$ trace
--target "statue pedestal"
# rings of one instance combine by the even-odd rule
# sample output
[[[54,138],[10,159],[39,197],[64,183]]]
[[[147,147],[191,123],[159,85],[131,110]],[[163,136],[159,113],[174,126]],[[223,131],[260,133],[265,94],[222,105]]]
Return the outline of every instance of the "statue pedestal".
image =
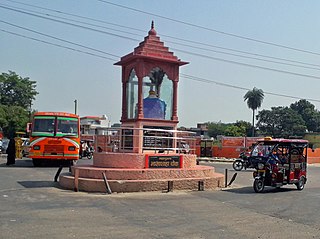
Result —
[[[146,168],[146,154],[122,153],[98,152],[94,154],[93,165],[81,165],[72,167],[71,173],[61,175],[59,181],[60,185],[64,188],[69,189],[90,192],[106,192],[106,186],[103,177],[103,173],[105,174],[112,192],[129,192],[152,191],[168,191],[168,182],[172,182],[172,190],[199,190],[199,185],[205,190],[211,190],[223,186],[224,180],[224,175],[214,172],[214,167],[196,165],[196,155],[190,154],[181,154],[182,163],[179,168]],[[162,156],[171,157],[168,154],[159,154],[151,156]]]

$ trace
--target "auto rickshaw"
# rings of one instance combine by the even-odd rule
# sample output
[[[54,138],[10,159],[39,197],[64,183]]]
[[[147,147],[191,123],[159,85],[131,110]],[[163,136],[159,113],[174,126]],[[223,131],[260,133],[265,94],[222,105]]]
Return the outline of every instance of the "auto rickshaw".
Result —
[[[263,191],[265,186],[270,186],[278,188],[284,185],[291,184],[295,184],[298,190],[303,190],[307,180],[307,156],[308,142],[307,140],[293,139],[273,139],[270,137],[266,137],[266,138],[259,140],[252,150],[250,157],[254,165],[255,171],[253,174],[254,180],[253,187],[255,192],[259,193]]]

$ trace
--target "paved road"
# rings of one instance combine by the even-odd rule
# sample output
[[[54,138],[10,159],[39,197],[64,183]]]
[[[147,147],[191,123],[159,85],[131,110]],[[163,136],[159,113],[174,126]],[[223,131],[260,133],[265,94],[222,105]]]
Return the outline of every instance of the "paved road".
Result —
[[[162,192],[117,194],[108,195],[102,194],[89,194],[82,192],[77,193],[61,189],[53,180],[57,168],[33,168],[30,160],[17,161],[15,166],[5,167],[5,160],[0,158],[0,238],[269,238],[320,238],[319,191],[318,182],[310,182],[304,190],[300,192],[291,187],[279,191],[269,190],[265,193],[255,194],[252,189],[250,180],[251,174],[246,172],[241,172],[239,180],[232,188],[216,191],[160,193]],[[310,171],[310,181],[319,174],[319,168],[313,167]],[[213,164],[221,171],[230,165]]]

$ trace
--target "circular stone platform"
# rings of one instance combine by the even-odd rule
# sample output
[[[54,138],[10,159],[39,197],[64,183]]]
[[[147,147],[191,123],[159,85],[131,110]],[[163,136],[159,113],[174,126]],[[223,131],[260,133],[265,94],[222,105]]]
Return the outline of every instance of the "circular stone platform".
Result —
[[[196,190],[200,189],[209,190],[223,186],[224,178],[222,174],[215,173],[214,167],[196,165],[196,155],[188,154],[182,154],[183,163],[181,168],[145,168],[146,162],[144,154],[136,154],[101,152],[103,153],[94,153],[93,165],[80,165],[72,167],[71,173],[62,174],[59,179],[60,185],[64,188],[77,191],[98,192],[106,192],[107,188],[103,175],[105,175],[112,192],[132,192],[147,191],[180,190]]]

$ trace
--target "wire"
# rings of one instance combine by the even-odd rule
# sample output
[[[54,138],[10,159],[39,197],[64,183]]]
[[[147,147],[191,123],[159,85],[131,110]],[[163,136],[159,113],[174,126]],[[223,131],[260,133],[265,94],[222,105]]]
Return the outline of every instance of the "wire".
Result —
[[[289,62],[302,64],[306,65],[319,67],[320,65],[316,64],[309,63],[293,60],[288,59],[284,58],[270,56],[259,54],[249,52],[245,51],[238,50],[230,48],[223,47],[210,44],[204,43],[199,42],[185,39],[174,37],[161,34],[163,35],[161,36],[166,36],[166,37],[178,40],[195,44],[207,46],[219,49],[226,50],[249,55],[258,56],[266,58],[280,60]]]
[[[76,17],[81,19],[85,19],[93,21],[107,24],[120,27],[125,28],[142,32],[146,32],[143,30],[130,27],[128,27],[118,24],[112,23],[105,21],[93,18],[83,16],[75,14],[67,13],[59,10],[49,9],[51,8],[46,8],[30,4],[23,3],[18,1],[10,0],[4,0],[6,1],[16,3],[27,6],[29,6],[40,9],[49,11],[54,12],[65,15]]]
[[[270,42],[260,40],[235,34],[222,31],[202,26],[183,21],[163,16],[155,13],[149,12],[126,6],[114,3],[104,0],[95,0],[104,3],[122,8],[133,11],[145,14],[150,16],[157,17],[174,22],[175,22],[193,27],[225,35],[241,39],[255,42],[263,44],[291,50],[315,55],[320,55],[320,53],[318,53],[310,51],[287,46]]]
[[[320,67],[320,65],[302,62],[283,58],[268,56],[260,54],[252,53],[223,47],[210,44],[203,43],[166,35],[161,35],[168,38],[200,45],[231,51],[239,53],[273,59],[290,62],[295,63],[312,66]],[[41,7],[29,4],[22,3],[17,1],[9,0],[5,0],[7,1],[16,3],[41,9],[75,17],[103,23],[136,31],[145,32],[144,30],[134,28],[125,26],[104,21],[73,14]],[[280,62],[270,61],[262,59],[239,55],[225,52],[217,51],[205,48],[197,47],[185,44],[169,41],[165,41],[171,43],[181,45],[193,48],[205,50],[223,54],[231,55],[244,58],[252,59],[269,62],[304,68],[311,69],[319,70],[319,68],[307,67],[302,66],[293,64],[288,64]],[[133,35],[141,37],[141,35],[106,27],[100,25],[87,23],[88,22],[79,21],[68,18],[60,17],[53,15],[21,8],[15,8],[17,9],[31,12],[62,19],[75,22],[89,25],[119,32]],[[8,5],[3,6],[8,6],[12,8],[12,6]]]
[[[218,61],[220,61],[233,64],[249,67],[260,69],[277,72],[287,74],[298,76],[300,76],[315,79],[320,79],[320,77],[312,75],[303,74],[294,72],[281,70],[273,68],[266,67],[255,65],[229,60],[224,59],[220,58],[212,57],[205,55],[200,54],[182,50],[180,49],[170,48],[173,50],[181,52],[192,55],[194,55],[210,59]]]
[[[55,19],[38,15],[36,14],[30,13],[23,11],[15,9],[9,7],[1,6],[0,4],[0,8],[4,8],[5,9],[10,10],[21,13],[44,19],[53,21],[68,25],[80,28],[97,32],[110,35],[117,37],[118,37],[129,40],[135,41],[139,41],[139,40],[132,38],[108,32],[99,30],[97,29],[87,27],[76,24],[71,23]]]
[[[299,76],[315,79],[320,79],[320,77],[304,74],[287,71],[272,68],[255,65],[229,60],[224,59],[215,57],[211,57],[206,55],[191,52],[179,49],[172,48],[173,50],[189,54],[196,56],[203,57],[205,58],[229,63],[244,66],[271,71]],[[27,14],[28,15],[34,16],[46,19],[73,26],[81,28],[88,30],[92,30],[93,31],[110,35],[126,39],[135,41],[136,42],[140,42],[136,39],[116,34],[87,27],[76,24],[70,23],[63,21],[46,17],[31,13],[25,12],[26,11],[17,10],[5,7],[0,5],[0,7],[11,10]]]
[[[94,51],[105,54],[111,56],[119,58],[121,57],[113,54],[112,54],[93,48],[89,47],[76,43],[69,41],[56,37],[46,34],[40,32],[27,28],[23,27],[7,22],[0,19],[0,22],[7,24],[14,27],[22,29],[28,31],[44,36],[57,40],[68,43],[74,45],[78,46]]]
[[[114,59],[102,56],[88,52],[68,47],[42,40],[20,34],[5,30],[0,28],[0,31],[13,35],[21,37],[39,42],[47,44],[66,49],[97,57],[102,58],[107,60],[116,61],[116,59]],[[245,90],[247,91],[250,90],[249,88],[241,87],[233,85],[211,80],[204,78],[194,76],[180,73],[180,77],[181,77],[195,81],[206,83],[214,84],[222,86],[236,89]],[[271,92],[263,92],[266,94],[283,97],[295,99],[305,99],[309,101],[318,102],[320,102],[320,100],[304,98],[293,96],[282,94],[275,93]]]
[[[227,55],[239,57],[243,58],[250,59],[267,62],[272,63],[274,63],[284,65],[291,66],[308,69],[319,70],[320,70],[320,68],[315,67],[311,67],[294,64],[281,62],[277,61],[262,59],[261,58],[245,56],[237,54],[229,53],[221,51],[218,51],[210,49],[198,47],[193,46],[185,44],[177,43],[169,41],[165,41],[173,44],[177,44],[181,46],[185,46],[196,49],[204,50]],[[172,47],[171,49],[173,49]]]
[[[91,26],[97,27],[101,28],[115,31],[119,32],[133,35],[141,37],[141,34],[136,34],[125,31],[120,30],[112,28],[86,22],[72,19],[64,17],[52,15],[52,14],[45,13],[37,11],[35,11],[23,8],[15,7],[5,4],[0,4],[3,6],[13,9],[17,10],[21,10],[25,12],[34,13],[44,15],[47,17],[52,17],[60,19],[67,20],[73,22],[84,24]],[[112,23],[101,21],[108,24],[110,24]],[[71,14],[69,15],[73,16],[73,14]],[[78,18],[80,17],[76,15]],[[128,28],[130,29],[131,28],[127,27]],[[29,5],[28,3],[27,5]],[[116,25],[115,23],[114,25]]]
[[[35,41],[41,42],[47,44],[62,48],[78,52],[86,54],[97,57],[102,58],[107,60],[116,61],[115,59],[110,58],[102,56],[92,53],[80,50],[74,48],[68,47],[58,44],[57,44],[42,40],[31,37],[30,37],[20,34],[5,30],[0,28],[0,31],[13,35],[21,37]]]
[[[281,70],[267,67],[260,66],[244,63],[228,60],[220,58],[212,57],[209,56],[191,52],[179,49],[171,48],[174,50],[197,56],[203,57],[214,60],[221,61],[234,64],[250,67],[254,67],[254,68],[272,71],[282,73],[294,75],[299,76],[316,79],[320,79],[320,77],[304,74]],[[139,40],[121,35],[116,34],[100,30],[71,23],[59,20],[46,17],[31,13],[6,7],[0,5],[0,8],[3,8],[15,11],[29,15],[39,17],[45,19],[50,20],[61,23],[89,30],[118,37],[125,39],[131,40],[137,42],[139,42]]]
[[[205,83],[214,84],[221,86],[237,89],[249,91],[247,90],[251,90],[251,89],[243,87],[241,87],[229,84],[223,83],[217,81],[211,80],[204,78],[194,76],[181,73],[180,72],[180,76],[181,76],[184,78],[196,81]],[[282,94],[277,93],[269,92],[264,91],[265,94],[269,94],[270,95],[283,97],[287,98],[298,99],[304,99],[310,101],[316,102],[320,102],[320,100],[315,99],[311,99],[294,96]]]
[[[237,62],[226,60],[224,59],[211,57],[195,53],[185,51],[177,49],[175,50],[189,54],[205,57],[215,60],[224,61],[235,64],[239,64],[249,66],[260,68],[262,69],[275,70],[279,72],[292,74],[306,77],[319,79],[320,77],[313,76],[296,73],[279,70],[263,67]],[[19,28],[38,34],[71,44],[72,44],[105,54],[113,56],[120,58],[119,56],[102,51],[79,44],[69,41],[64,40],[50,35],[41,33],[37,31],[26,28],[4,21],[0,20],[0,22]],[[106,59],[116,61],[116,59],[107,58],[102,56],[98,55],[72,48],[52,43],[34,38],[29,37],[19,34],[11,32],[1,29],[1,31],[11,34],[26,38],[48,44],[79,52]],[[216,82],[193,76],[184,75],[184,77],[192,80],[199,81],[207,83],[214,83],[223,86],[244,90],[250,90],[250,89],[227,84],[218,82]],[[284,97],[298,99],[302,99],[299,97],[291,96],[287,95],[274,93],[270,92],[264,92],[267,94]],[[200,49],[204,49],[203,48],[187,45],[186,46]],[[320,102],[320,100],[311,99],[307,99],[307,100]],[[51,20],[56,21],[50,18],[45,17],[45,19]],[[66,22],[61,21],[55,20],[64,24]],[[172,42],[175,44],[186,45],[184,44],[178,43]],[[243,57],[245,56],[237,55],[236,56]],[[228,53],[224,53],[226,54],[235,55]],[[81,22],[81,23],[88,24],[88,23]],[[121,31],[121,32],[128,33],[128,32]],[[263,60],[261,59],[257,58],[257,60]],[[28,14],[28,13],[21,11],[24,13]],[[79,27],[83,26],[75,25]],[[131,38],[130,40],[136,40]],[[209,50],[208,48],[203,50]],[[219,53],[223,53],[225,52],[217,52]],[[12,11],[13,9],[8,8]],[[89,29],[90,30],[96,30],[94,29]],[[286,64],[284,63],[278,63],[281,64]],[[310,68],[313,69],[318,69],[316,68]],[[29,15],[34,15],[33,13]],[[102,27],[101,25],[97,27]],[[42,17],[37,15],[35,16]],[[72,24],[70,25],[74,25],[76,24]],[[69,20],[73,19],[66,19]],[[84,27],[87,29],[89,28]],[[11,1],[14,2],[16,1]],[[111,29],[114,30],[116,29]],[[124,36],[119,36],[122,37]],[[274,62],[277,63],[279,62]],[[296,66],[298,65],[293,65]],[[302,66],[297,66],[300,67]]]

